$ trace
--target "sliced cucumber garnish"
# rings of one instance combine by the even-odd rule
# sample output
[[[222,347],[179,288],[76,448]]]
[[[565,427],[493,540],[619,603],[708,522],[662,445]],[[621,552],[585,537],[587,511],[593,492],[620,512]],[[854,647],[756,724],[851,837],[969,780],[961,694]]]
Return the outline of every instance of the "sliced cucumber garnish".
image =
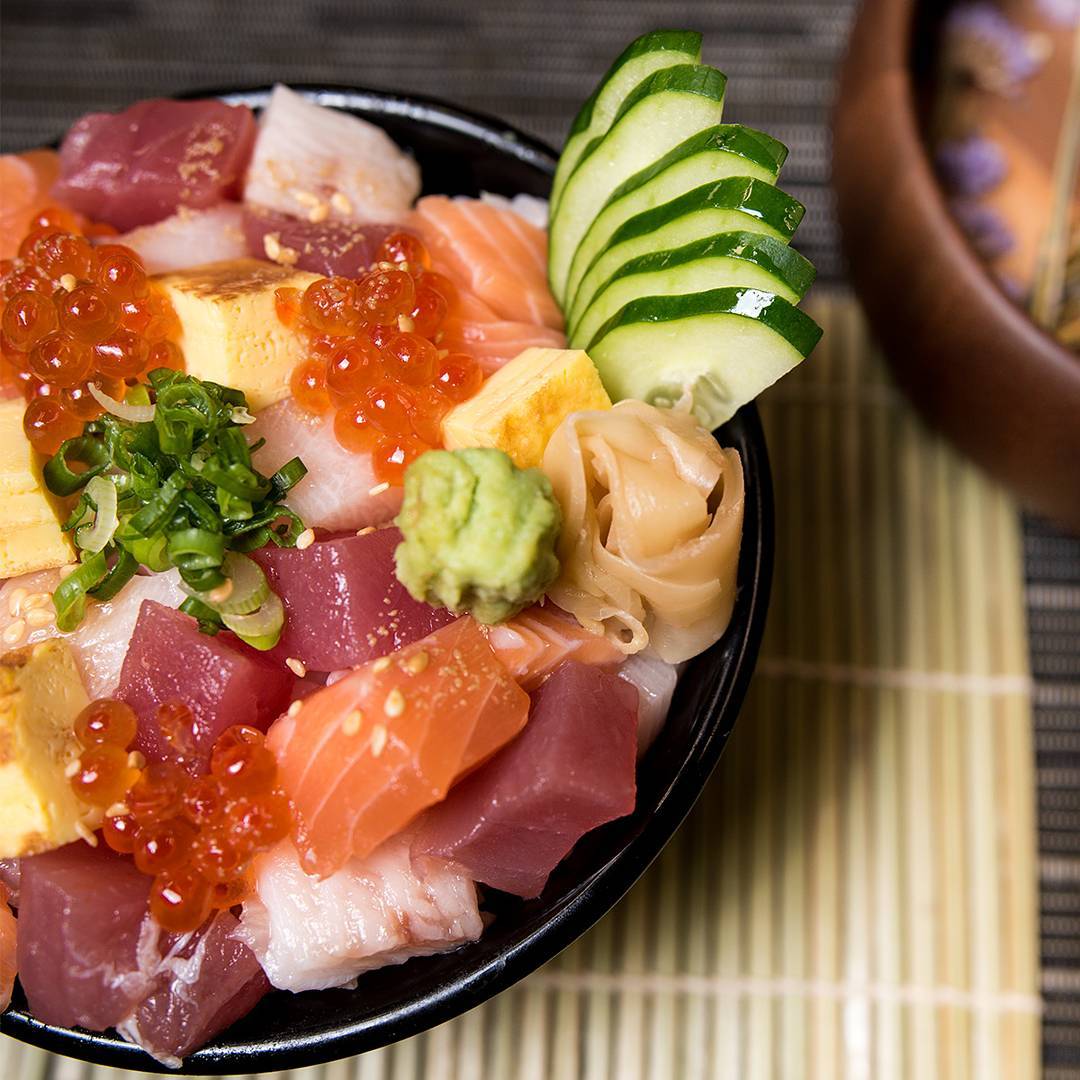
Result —
[[[751,288],[774,293],[794,304],[799,301],[813,282],[815,275],[814,267],[801,255],[776,238],[744,231],[719,234],[671,250],[651,253],[629,261],[617,270],[600,289],[578,324],[570,328],[569,337],[571,347],[584,348],[591,343],[598,330],[627,304],[642,297],[694,294],[725,287]]]
[[[572,303],[566,307],[568,325],[577,325],[599,288],[629,260],[659,251],[669,250],[722,233],[742,231],[774,236],[785,243],[789,241],[805,210],[801,204],[765,181],[743,177],[731,177],[704,185],[628,220],[614,232],[607,246],[593,261],[584,275]]]
[[[642,297],[626,305],[601,327],[588,348],[612,399],[636,398],[660,405],[674,404],[689,390],[697,418],[708,427],[716,427],[810,354],[822,332],[813,320],[777,294],[749,288],[721,288],[691,295]]]
[[[566,297],[574,297],[583,275],[620,226],[634,216],[668,202],[703,185],[733,176],[744,176],[775,185],[786,150],[780,144],[768,145],[761,134],[740,125],[722,124],[698,132],[622,183],[613,191],[578,245],[567,276]]]
[[[675,30],[660,30],[646,34],[632,42],[613,63],[592,94],[581,107],[570,129],[555,175],[551,197],[552,209],[556,206],[567,178],[590,142],[607,130],[623,102],[632,90],[651,74],[665,67],[699,63],[701,52],[701,34],[695,31]]]
[[[657,71],[639,84],[623,102],[608,131],[587,146],[567,179],[559,203],[552,216],[549,246],[549,279],[556,298],[565,302],[567,275],[576,249],[601,208],[619,185],[694,134],[721,122],[726,78],[713,68],[697,65],[678,65]]]

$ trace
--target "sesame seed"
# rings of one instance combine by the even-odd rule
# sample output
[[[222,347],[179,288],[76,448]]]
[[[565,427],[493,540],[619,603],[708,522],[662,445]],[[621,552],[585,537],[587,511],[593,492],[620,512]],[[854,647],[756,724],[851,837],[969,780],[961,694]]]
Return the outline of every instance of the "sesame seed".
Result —
[[[406,703],[404,696],[399,688],[394,687],[387,696],[384,703],[384,711],[387,716],[394,718],[401,716],[405,709]]]
[[[389,668],[391,661],[389,657],[383,656],[378,659],[372,664],[372,672],[378,674],[383,672]]]
[[[59,282],[61,286],[65,291],[70,292],[74,290],[78,283],[76,277],[70,273],[65,273],[60,277]]]
[[[285,660],[286,666],[299,678],[304,678],[308,672],[305,664],[299,659],[290,657]]]
[[[360,537],[368,535],[376,531],[375,526],[368,526],[357,531],[356,535]]]
[[[19,586],[11,592],[8,602],[8,607],[9,613],[13,616],[20,615],[21,607],[28,594],[28,590]]]
[[[310,192],[300,189],[294,188],[291,193],[294,199],[302,205],[310,207],[317,206],[320,201],[317,196]]]
[[[303,531],[297,538],[295,544],[296,548],[300,550],[304,550],[312,545],[315,539],[315,535],[313,529],[309,528]]]
[[[61,567],[59,570],[59,576],[61,580],[65,579],[78,569],[78,564],[69,564]]]
[[[287,715],[294,718],[300,711],[302,707],[302,700],[294,700],[289,706],[287,710]]]
[[[362,710],[354,709],[345,716],[342,722],[342,730],[345,735],[352,736],[358,733],[362,724],[363,718]]]
[[[97,848],[98,844],[98,840],[96,836],[83,821],[80,820],[75,822],[75,831],[89,846]]]
[[[385,260],[375,264],[375,268],[381,271],[386,271],[395,270],[398,268],[396,264]]]
[[[81,760],[77,757],[69,761],[64,770],[64,774],[67,779],[73,778],[79,771],[81,767]]]
[[[430,659],[427,652],[422,650],[413,654],[403,661],[401,665],[404,669],[412,674],[421,674],[429,665]]]
[[[280,255],[281,249],[279,234],[273,233],[266,233],[263,240],[264,251],[267,257],[272,261],[277,261]]]
[[[5,629],[2,635],[3,642],[8,645],[13,645],[20,641],[24,635],[26,630],[26,621],[21,618],[17,618]]]
[[[130,768],[137,769],[145,768],[146,762],[145,756],[140,752],[136,750],[130,752],[128,755],[127,763]]]
[[[112,818],[126,815],[129,811],[128,805],[121,801],[110,805],[105,811],[105,817]]]
[[[227,578],[221,585],[213,589],[207,593],[207,599],[212,603],[221,603],[227,600],[232,594],[234,587],[233,580]]]
[[[314,223],[320,223],[328,218],[329,214],[329,206],[325,203],[319,203],[310,209],[307,215],[309,222]]]
[[[26,622],[29,627],[35,629],[41,628],[52,623],[54,618],[53,613],[47,610],[38,608],[28,612],[26,616]]]
[[[335,210],[344,215],[348,215],[352,213],[353,208],[349,199],[341,191],[335,191],[330,200],[330,204]]]
[[[384,749],[387,741],[387,731],[384,725],[376,724],[372,731],[370,743],[371,754],[376,758],[380,756]]]
[[[373,497],[381,494],[390,489],[390,484],[385,481],[375,485],[369,489],[369,495]]]
[[[51,593],[43,591],[29,594],[25,599],[22,605],[23,611],[28,611],[48,605],[51,600]]]
[[[398,315],[398,327],[400,332],[412,332],[415,328],[415,323],[412,317],[405,315]]]

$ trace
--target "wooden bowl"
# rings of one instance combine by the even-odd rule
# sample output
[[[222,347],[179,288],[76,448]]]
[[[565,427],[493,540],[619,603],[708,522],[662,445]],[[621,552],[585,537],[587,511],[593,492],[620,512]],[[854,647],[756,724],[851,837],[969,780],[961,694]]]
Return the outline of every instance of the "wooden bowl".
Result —
[[[921,9],[916,0],[865,0],[853,31],[840,82],[833,131],[833,177],[843,244],[853,283],[899,383],[927,419],[994,476],[1013,488],[1027,505],[1080,532],[1080,358],[1041,330],[1000,291],[951,217],[931,165],[919,127],[920,76],[933,35],[936,4]]]

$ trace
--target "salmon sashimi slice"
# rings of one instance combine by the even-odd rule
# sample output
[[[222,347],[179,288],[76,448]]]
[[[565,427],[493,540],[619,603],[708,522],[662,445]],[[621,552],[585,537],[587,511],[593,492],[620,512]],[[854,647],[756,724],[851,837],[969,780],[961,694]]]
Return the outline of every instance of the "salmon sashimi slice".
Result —
[[[440,347],[451,351],[468,353],[477,361],[487,376],[528,348],[533,347],[561,349],[565,347],[566,341],[563,332],[543,325],[502,320],[492,321],[478,321],[465,318],[456,313],[445,321]]]
[[[502,318],[512,322],[535,323],[555,329],[563,327],[562,314],[549,289],[547,281],[547,236],[544,230],[528,222],[512,209],[472,198],[435,195],[419,199],[410,221],[428,247],[437,269],[465,285]]]
[[[612,671],[626,660],[624,653],[602,635],[595,634],[553,605],[542,606],[533,605],[504,623],[484,628],[488,641],[495,653],[525,690],[533,691],[566,659]]]
[[[306,698],[299,710],[280,719],[270,730],[268,744],[278,759],[280,780],[296,811],[295,842],[305,871],[324,878],[340,869],[351,857],[365,858],[382,842],[399,831],[420,812],[444,798],[453,781],[514,737],[526,724],[530,700],[496,656],[475,622],[466,616],[391,655],[364,664],[340,680]]]
[[[33,218],[48,206],[56,203],[50,196],[50,191],[58,176],[59,162],[56,151],[41,149],[15,155],[0,155],[0,258],[15,258],[19,245],[28,231]]]
[[[13,986],[17,968],[16,933],[17,925],[16,920],[8,905],[8,896],[4,887],[0,884],[0,1012],[6,1009],[11,1000]]]

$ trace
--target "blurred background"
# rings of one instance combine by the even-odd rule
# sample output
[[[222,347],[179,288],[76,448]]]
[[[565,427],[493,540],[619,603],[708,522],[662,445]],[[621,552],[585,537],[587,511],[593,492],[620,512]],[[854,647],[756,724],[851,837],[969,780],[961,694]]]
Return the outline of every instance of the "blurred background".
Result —
[[[558,147],[578,105],[625,42],[660,23],[704,31],[704,59],[729,75],[727,118],[764,129],[790,146],[783,187],[808,207],[795,244],[819,269],[816,315],[828,332],[805,377],[785,382],[763,402],[778,490],[778,566],[771,625],[753,700],[706,798],[658,866],[585,942],[496,1004],[334,1077],[467,1075],[524,1076],[1001,1077],[1080,1077],[1080,541],[1035,515],[926,431],[881,369],[850,290],[830,185],[830,115],[856,4],[851,0],[621,0],[443,3],[436,0],[173,0],[2,0],[0,139],[5,153],[51,141],[82,113],[182,91],[272,83],[338,83],[415,92],[499,116]],[[963,4],[969,54],[995,92],[1027,94],[1054,40],[1077,41],[1080,6],[1073,0]],[[10,1045],[4,1076],[86,1077],[92,1073]],[[974,212],[975,243],[992,244],[997,221]],[[506,1029],[519,1030],[527,1053],[516,1054]],[[918,869],[924,851],[938,871]],[[877,473],[859,471],[875,453]]]

